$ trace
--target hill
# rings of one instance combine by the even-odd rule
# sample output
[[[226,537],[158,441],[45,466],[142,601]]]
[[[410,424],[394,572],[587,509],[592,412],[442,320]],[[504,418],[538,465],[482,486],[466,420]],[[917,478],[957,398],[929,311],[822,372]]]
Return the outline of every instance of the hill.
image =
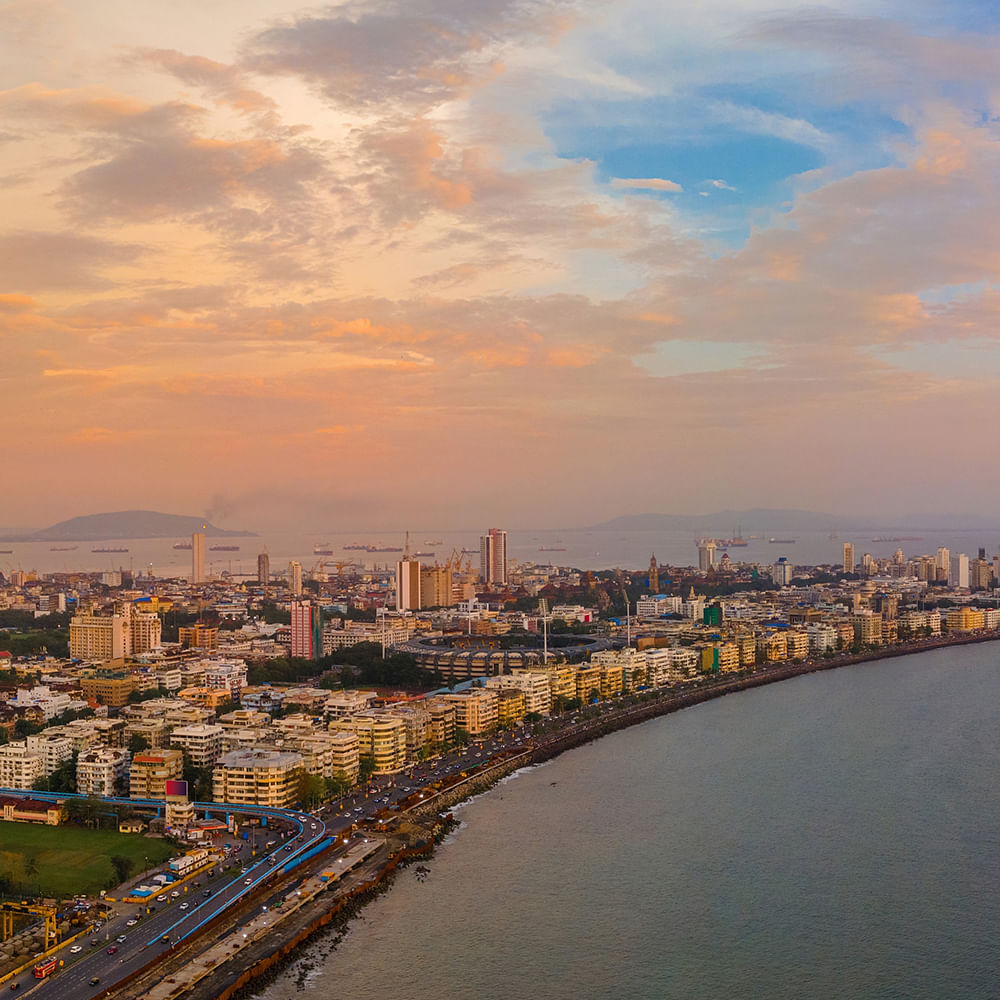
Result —
[[[167,514],[153,511],[133,510],[97,514],[75,517],[29,534],[6,538],[2,540],[27,542],[42,541],[79,542],[188,536],[202,529],[208,538],[254,536],[254,532],[221,529],[198,517]]]

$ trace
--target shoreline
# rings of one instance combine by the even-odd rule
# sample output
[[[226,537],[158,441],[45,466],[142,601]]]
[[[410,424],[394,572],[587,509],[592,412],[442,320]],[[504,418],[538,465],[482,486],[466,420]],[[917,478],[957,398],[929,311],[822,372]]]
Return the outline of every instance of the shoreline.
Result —
[[[286,969],[304,958],[303,946],[316,943],[332,932],[335,938],[325,957],[335,950],[350,924],[369,902],[390,890],[396,869],[414,860],[431,858],[442,837],[456,825],[447,810],[492,789],[498,782],[514,772],[544,762],[611,733],[724,696],[813,673],[869,663],[951,647],[1000,641],[1000,632],[993,632],[920,640],[915,643],[772,668],[762,668],[751,674],[725,675],[694,690],[671,694],[670,688],[630,695],[630,702],[562,732],[534,735],[513,753],[435,793],[418,805],[398,815],[426,823],[443,820],[447,825],[431,841],[394,852],[371,878],[345,893],[338,893],[328,903],[319,896],[316,909],[303,921],[290,917],[287,926],[276,926],[260,956],[243,970],[215,970],[212,987],[206,990],[196,986],[181,995],[192,1000],[235,1000],[258,995]]]

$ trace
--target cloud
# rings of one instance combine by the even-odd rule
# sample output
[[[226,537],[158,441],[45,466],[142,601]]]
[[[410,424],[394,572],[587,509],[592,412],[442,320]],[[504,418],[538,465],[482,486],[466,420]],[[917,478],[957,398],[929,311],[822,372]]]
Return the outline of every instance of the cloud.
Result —
[[[737,190],[737,189],[722,179],[711,179],[706,182],[714,188],[734,192]]]
[[[58,289],[97,289],[110,287],[113,283],[108,272],[113,269],[139,267],[147,253],[147,248],[133,243],[121,243],[96,237],[64,232],[43,232],[15,231],[0,235],[0,286],[12,292]]]
[[[671,180],[658,178],[624,178],[614,177],[610,182],[612,188],[623,190],[644,190],[666,192],[681,192],[684,188],[679,184]]]

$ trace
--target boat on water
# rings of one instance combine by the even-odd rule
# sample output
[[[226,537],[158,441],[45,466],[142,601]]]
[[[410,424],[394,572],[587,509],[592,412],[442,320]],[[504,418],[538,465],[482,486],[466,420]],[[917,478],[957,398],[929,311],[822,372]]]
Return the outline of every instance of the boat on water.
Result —
[[[99,547],[91,549],[92,553],[103,554],[115,554],[126,553],[130,550],[126,547]]]
[[[782,539],[771,537],[773,538],[769,538],[769,544],[794,544],[796,541],[796,539]]]
[[[442,540],[438,539],[439,540],[425,540],[424,544],[429,547],[433,547],[440,546],[444,544]]]
[[[2,549],[1,551],[0,549],[0,554],[13,554],[13,550],[6,549]]]
[[[58,552],[74,551],[79,547],[75,545],[70,546],[52,546],[49,551]]]
[[[435,552],[431,551],[417,551],[412,554],[416,557],[423,557],[432,558],[435,556]]]
[[[188,542],[178,542],[173,544],[172,548],[175,550],[192,550],[192,543]]]
[[[556,546],[539,546],[538,551],[543,552],[564,552],[568,550],[564,547]]]
[[[209,551],[240,551],[240,545],[214,545],[209,547]]]
[[[367,545],[359,543],[351,543],[353,544],[348,544],[341,547],[345,550],[349,550],[364,551],[368,549]]]
[[[924,540],[922,536],[880,536],[872,538],[872,542],[877,543],[892,543],[918,541],[922,541]]]
[[[332,548],[325,546],[314,546],[313,550],[313,554],[319,556],[331,556],[334,554]]]

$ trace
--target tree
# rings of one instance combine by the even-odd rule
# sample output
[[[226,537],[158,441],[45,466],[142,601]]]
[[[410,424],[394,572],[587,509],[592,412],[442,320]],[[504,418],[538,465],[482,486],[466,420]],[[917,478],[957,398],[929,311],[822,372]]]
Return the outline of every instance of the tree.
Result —
[[[367,781],[375,772],[377,765],[374,755],[365,755],[360,758],[360,765],[359,780],[363,783]]]
[[[297,799],[303,808],[310,809],[315,807],[323,802],[326,794],[326,785],[322,777],[308,772],[303,769],[298,772],[296,791]]]
[[[325,780],[327,796],[331,798],[338,798],[346,794],[351,788],[353,784],[346,772],[342,770],[338,770],[329,778]]]
[[[128,749],[132,755],[145,752],[152,747],[148,739],[139,733],[133,733],[130,737],[128,744]]]
[[[133,869],[133,862],[130,858],[119,855],[113,855],[109,858],[115,871],[116,879],[115,885],[121,884],[127,880],[132,873]]]
[[[469,743],[469,732],[464,728],[460,727],[456,727],[454,734],[453,742],[456,746],[463,747]]]

